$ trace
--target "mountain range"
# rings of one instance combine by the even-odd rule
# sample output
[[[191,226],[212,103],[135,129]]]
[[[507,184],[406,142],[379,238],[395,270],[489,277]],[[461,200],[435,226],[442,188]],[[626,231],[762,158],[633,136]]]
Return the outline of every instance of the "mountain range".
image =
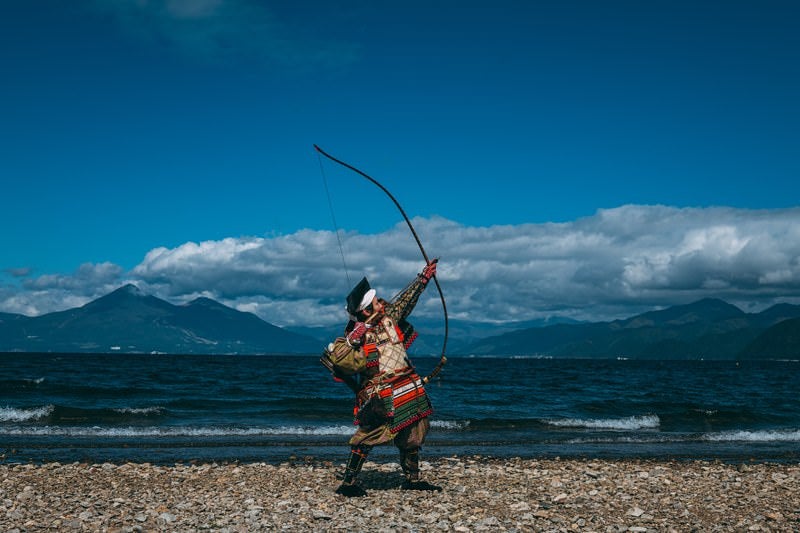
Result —
[[[34,317],[9,314],[0,314],[0,351],[49,352],[102,352],[210,354],[245,353],[317,353],[324,344],[313,338],[291,332],[263,321],[254,314],[241,312],[207,298],[199,298],[183,305],[175,305],[144,293],[131,283],[81,307]]]
[[[466,347],[465,353],[480,355],[536,355],[556,357],[601,358],[618,357],[636,359],[769,359],[800,358],[800,305],[778,304],[758,313],[746,313],[737,307],[718,299],[704,299],[693,303],[645,313],[627,319],[604,322],[556,325],[537,328],[529,328],[483,339]]]
[[[779,304],[758,313],[746,313],[737,307],[718,299],[705,299],[693,303],[645,313],[626,319],[603,322],[579,322],[556,318],[538,321],[497,324],[453,320],[450,324],[449,354],[510,356],[531,355],[560,358],[702,359],[800,359],[800,305]],[[34,317],[0,312],[0,352],[90,352],[220,354],[257,354],[261,353],[316,354],[328,342],[340,333],[342,325],[326,328],[280,328],[249,313],[241,312],[207,298],[199,298],[182,305],[176,305],[144,293],[135,286],[128,284],[81,307]],[[413,354],[437,354],[441,349],[442,326],[431,321],[420,321],[417,325],[422,340],[415,343]]]

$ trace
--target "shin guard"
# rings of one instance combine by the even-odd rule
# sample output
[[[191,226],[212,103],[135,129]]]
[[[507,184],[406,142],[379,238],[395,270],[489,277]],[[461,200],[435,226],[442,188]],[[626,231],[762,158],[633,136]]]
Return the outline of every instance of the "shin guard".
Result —
[[[367,457],[371,449],[371,446],[360,445],[351,447],[351,452],[345,468],[343,479],[343,484],[349,485],[354,483],[356,478],[360,472]]]
[[[400,457],[401,467],[408,481],[417,481],[419,478],[419,448],[411,448],[409,449],[404,449],[400,450]]]

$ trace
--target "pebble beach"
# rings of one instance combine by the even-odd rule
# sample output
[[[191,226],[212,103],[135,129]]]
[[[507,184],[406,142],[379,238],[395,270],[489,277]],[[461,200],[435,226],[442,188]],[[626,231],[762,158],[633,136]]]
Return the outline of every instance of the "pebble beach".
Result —
[[[424,478],[443,487],[443,492],[400,491],[402,476],[397,462],[367,462],[359,480],[369,494],[362,498],[347,498],[334,494],[342,464],[307,459],[278,464],[181,464],[162,466],[145,463],[107,464],[0,464],[0,532],[51,530],[65,531],[273,531],[600,531],[604,532],[695,531],[800,531],[800,464],[729,464],[716,462],[569,460],[494,459],[476,456],[443,458],[421,463]]]

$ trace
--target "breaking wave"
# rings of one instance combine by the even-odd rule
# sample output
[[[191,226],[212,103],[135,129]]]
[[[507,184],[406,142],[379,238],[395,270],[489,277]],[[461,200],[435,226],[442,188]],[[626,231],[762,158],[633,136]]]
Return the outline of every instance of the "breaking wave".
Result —
[[[466,429],[470,424],[470,420],[438,420],[434,419],[431,423],[431,427],[447,431],[457,431]]]
[[[122,408],[112,409],[112,411],[122,414],[145,415],[156,415],[164,413],[164,408],[159,406],[153,406],[155,407],[133,408]]]
[[[644,415],[642,416],[633,416],[625,418],[585,419],[570,418],[550,420],[545,420],[544,423],[548,425],[565,428],[579,428],[609,430],[619,430],[623,431],[628,430],[653,429],[660,427],[660,418],[656,415]]]
[[[615,444],[622,443],[626,444],[681,443],[701,442],[730,443],[744,442],[749,443],[794,442],[800,442],[800,430],[764,430],[758,431],[738,430],[734,431],[714,432],[697,434],[685,433],[658,433],[646,435],[631,435],[587,437],[569,439],[568,444]]]
[[[764,430],[758,431],[736,430],[734,431],[729,431],[704,435],[704,440],[715,442],[800,442],[800,430]]]
[[[38,427],[12,427],[0,428],[0,435],[24,436],[89,437],[122,438],[149,437],[229,437],[274,436],[305,436],[350,435],[354,431],[352,426],[328,426],[318,427],[296,426],[234,428],[218,427],[158,427],[154,426],[114,428],[102,427],[73,427],[42,426]]]
[[[22,408],[6,407],[0,408],[0,422],[25,422],[38,420],[50,416],[56,407],[52,405],[47,405],[47,406],[31,408]]]

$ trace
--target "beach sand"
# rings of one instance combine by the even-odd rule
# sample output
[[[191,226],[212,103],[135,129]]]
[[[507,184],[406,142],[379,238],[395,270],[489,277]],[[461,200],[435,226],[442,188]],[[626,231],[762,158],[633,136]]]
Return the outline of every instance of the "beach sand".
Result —
[[[493,459],[478,457],[452,457],[423,462],[423,478],[445,487],[442,493],[400,491],[402,477],[397,462],[367,462],[360,480],[369,495],[350,499],[334,494],[342,464],[299,460],[292,463],[209,464],[162,466],[147,464],[0,464],[0,531],[30,531],[46,528],[62,531],[186,531],[201,530],[230,531],[279,530],[304,531],[745,531],[800,531],[800,464],[727,464],[711,462]]]

